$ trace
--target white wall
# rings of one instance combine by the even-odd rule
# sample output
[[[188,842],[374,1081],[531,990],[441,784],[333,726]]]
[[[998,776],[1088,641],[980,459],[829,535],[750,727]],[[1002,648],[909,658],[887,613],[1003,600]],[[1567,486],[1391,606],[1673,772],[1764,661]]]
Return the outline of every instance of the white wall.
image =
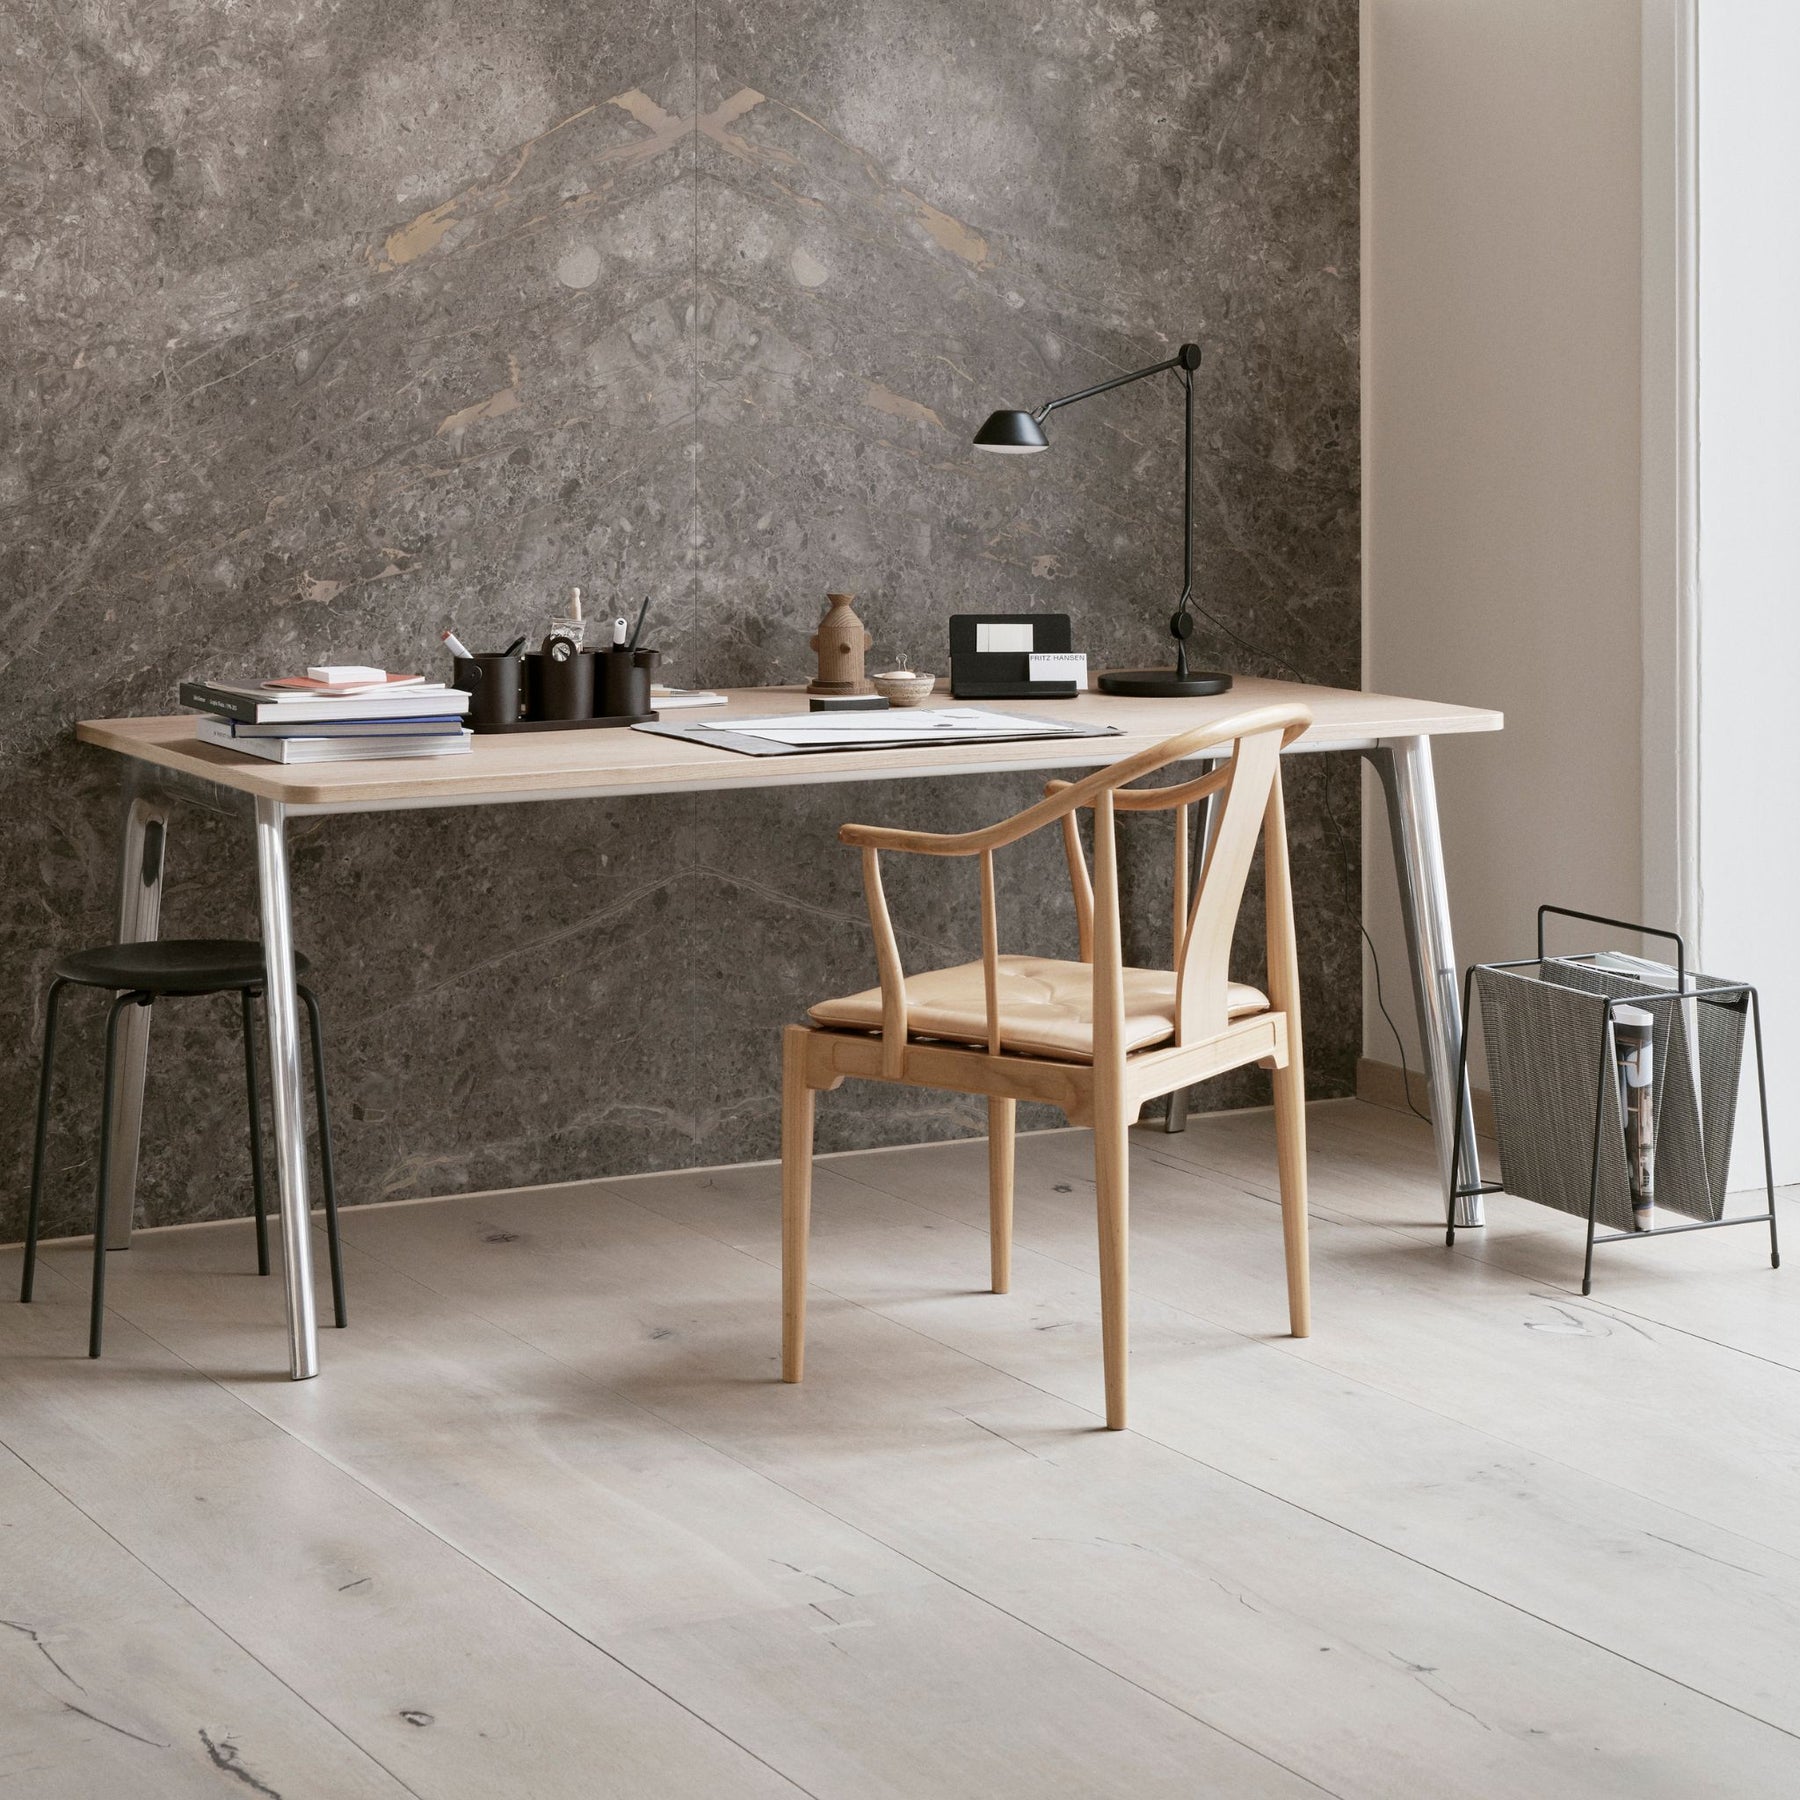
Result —
[[[1639,525],[1641,92],[1639,0],[1363,0],[1365,683],[1372,688],[1503,708],[1508,728],[1499,737],[1437,740],[1440,799],[1460,961],[1528,955],[1536,905],[1545,900],[1630,918],[1641,914]],[[1373,788],[1365,812],[1366,914],[1414,1072],[1418,1050],[1382,806]],[[1391,1064],[1394,1042],[1375,1009],[1367,983],[1365,1052]]]
[[[1800,70],[1800,5],[1793,0],[1736,0],[1700,8],[1698,45],[1699,141],[1697,692],[1698,931],[1702,966],[1709,972],[1760,984],[1769,1032],[1769,1074],[1778,1180],[1800,1181],[1800,578],[1800,110],[1793,97]],[[1735,1177],[1760,1179],[1761,1170],[1739,1156]],[[1749,1148],[1750,1117],[1740,1120],[1740,1149]]]
[[[1509,718],[1502,737],[1440,743],[1440,791],[1460,961],[1524,954],[1540,899],[1680,926],[1706,971],[1758,982],[1766,1005],[1777,1179],[1800,1181],[1800,488],[1800,106],[1800,3],[1783,0],[1365,0],[1363,15],[1365,679],[1369,687],[1500,706]],[[1371,789],[1365,832],[1367,916],[1414,1069],[1418,1051],[1379,798]],[[1395,1048],[1367,988],[1365,1054],[1391,1063]],[[1734,1181],[1760,1179],[1753,1117],[1744,1116]]]

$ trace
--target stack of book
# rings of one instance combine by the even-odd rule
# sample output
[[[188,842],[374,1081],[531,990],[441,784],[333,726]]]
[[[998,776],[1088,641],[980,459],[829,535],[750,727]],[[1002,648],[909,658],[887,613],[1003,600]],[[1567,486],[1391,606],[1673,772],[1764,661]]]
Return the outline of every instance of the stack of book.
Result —
[[[361,666],[310,667],[306,675],[255,682],[183,682],[178,693],[182,705],[201,714],[195,730],[202,741],[276,762],[291,763],[434,756],[467,752],[472,735],[462,722],[469,703],[466,692],[413,675],[401,675]]]

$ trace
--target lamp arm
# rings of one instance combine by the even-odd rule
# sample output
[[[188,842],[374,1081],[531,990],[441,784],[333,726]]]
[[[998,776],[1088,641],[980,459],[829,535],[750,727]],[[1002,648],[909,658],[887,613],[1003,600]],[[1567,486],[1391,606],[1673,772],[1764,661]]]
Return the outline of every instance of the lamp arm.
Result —
[[[1198,347],[1184,345],[1176,356],[1136,371],[1112,378],[1071,394],[1053,399],[1035,410],[1031,416],[1040,422],[1054,410],[1079,402],[1115,388],[1173,369],[1197,367],[1199,359]],[[1193,362],[1188,362],[1186,358],[1190,348],[1193,352]]]

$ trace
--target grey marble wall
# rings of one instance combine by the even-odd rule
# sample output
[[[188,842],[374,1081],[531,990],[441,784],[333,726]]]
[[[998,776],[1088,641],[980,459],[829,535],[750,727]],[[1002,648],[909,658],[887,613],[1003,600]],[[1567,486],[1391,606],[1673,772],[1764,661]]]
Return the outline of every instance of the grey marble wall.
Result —
[[[0,13],[0,1022],[0,1239],[20,1229],[41,995],[52,949],[110,934],[116,768],[70,741],[75,717],[172,710],[177,680],[353,657],[417,667],[450,621],[472,641],[538,628],[559,587],[657,598],[657,635],[678,681],[797,679],[826,588],[855,589],[883,656],[941,668],[951,611],[1030,606],[1069,610],[1097,661],[1161,660],[1160,621],[1177,593],[1179,390],[1150,382],[1062,416],[1054,454],[1029,460],[971,455],[969,434],[993,405],[1031,404],[1199,341],[1201,654],[1244,669],[1352,683],[1357,675],[1356,26],[1353,0],[1122,6],[1087,0],[642,0],[298,0],[281,8],[89,3]],[[775,1148],[776,1031],[802,1000],[873,979],[854,861],[832,838],[846,816],[956,827],[1013,809],[1036,784],[985,779],[308,823],[297,834],[298,927],[328,1010],[345,1192],[352,1200],[764,1156]],[[162,1008],[153,1041],[140,1211],[152,1221],[235,1213],[248,1203],[237,1053],[221,1001]],[[1313,1081],[1321,1093],[1347,1086],[1359,1024],[1355,772],[1318,762],[1292,789]],[[242,829],[178,817],[164,930],[248,930],[254,872]],[[85,1217],[99,1074],[91,1015],[71,1034],[53,1158],[52,1229]],[[864,1088],[824,1102],[824,1147],[955,1134],[974,1122],[964,1102]],[[962,957],[976,945],[975,894],[962,869],[895,870],[909,956]],[[1011,945],[1053,950],[1073,940],[1053,842],[1002,865]],[[1163,918],[1161,839],[1134,847],[1131,901],[1143,955]]]

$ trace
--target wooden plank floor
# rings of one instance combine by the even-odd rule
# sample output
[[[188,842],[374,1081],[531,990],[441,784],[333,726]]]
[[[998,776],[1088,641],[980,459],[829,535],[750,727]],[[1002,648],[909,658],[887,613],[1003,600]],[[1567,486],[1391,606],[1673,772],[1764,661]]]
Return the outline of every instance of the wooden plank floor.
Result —
[[[148,1232],[110,1264],[108,1357],[84,1359],[86,1246],[50,1246],[33,1307],[0,1304],[0,1795],[561,1797],[1340,1796],[1345,1800],[1748,1797],[1800,1790],[1800,1275],[1773,1273],[1754,1227],[1601,1252],[1594,1297],[1582,1301],[1574,1223],[1501,1197],[1490,1229],[1443,1248],[1427,1134],[1411,1120],[1344,1101],[1312,1109],[1316,1336],[1287,1340],[1268,1115],[1197,1118],[1185,1135],[1133,1134],[1133,1431],[1102,1433],[1091,1171],[1083,1132],[1021,1139],[1015,1291],[985,1294],[985,1151],[980,1142],[825,1159],[818,1174],[808,1383],[778,1384],[777,1172],[762,1166],[352,1210],[344,1219],[353,1329],[324,1335],[321,1380],[284,1379],[278,1284],[256,1279],[247,1224]]]

